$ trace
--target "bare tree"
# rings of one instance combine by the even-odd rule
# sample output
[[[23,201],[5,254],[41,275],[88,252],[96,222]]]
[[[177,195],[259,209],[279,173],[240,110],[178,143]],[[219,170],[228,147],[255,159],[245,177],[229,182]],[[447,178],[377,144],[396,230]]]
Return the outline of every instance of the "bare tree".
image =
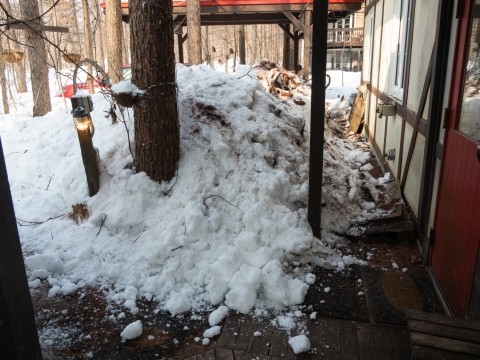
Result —
[[[33,117],[41,116],[51,111],[51,105],[50,92],[48,80],[48,68],[47,64],[45,44],[40,30],[36,30],[32,27],[36,25],[41,25],[38,3],[36,0],[19,0],[22,17],[26,20],[26,24],[30,26],[30,29],[26,31],[26,41],[28,48],[28,52],[30,67],[33,98]]]
[[[25,66],[23,61],[19,61],[12,64],[15,71],[16,76],[15,81],[16,79],[16,88],[18,93],[23,93],[27,92],[26,75]],[[12,40],[8,42],[12,48],[8,50],[20,51],[19,44],[22,41],[15,30],[4,30],[8,38]],[[0,1],[9,14],[19,15],[14,13],[9,0],[2,0]]]
[[[93,55],[92,44],[92,38],[90,18],[90,14],[89,9],[88,0],[82,0],[83,12],[84,27],[85,37],[85,57],[91,59],[92,59]],[[94,92],[94,87],[92,75],[92,64],[88,62],[88,66],[87,70],[89,75],[87,80],[88,82],[89,91],[92,95]]]
[[[147,90],[147,94],[143,96],[134,108],[135,128],[135,150],[136,170],[146,172],[149,177],[156,181],[170,180],[175,174],[180,153],[179,146],[179,125],[178,121],[173,27],[172,12],[172,0],[130,0],[131,45],[132,53],[132,81],[137,87]]]
[[[239,63],[242,64],[246,64],[246,60],[245,35],[245,25],[237,25],[239,50]]]
[[[7,86],[5,72],[5,65],[4,61],[0,60],[0,83],[1,87],[2,97],[3,110],[4,114],[8,114],[10,113],[9,108],[9,106],[7,94]],[[3,51],[1,39],[0,37],[0,51]]]
[[[200,0],[188,0],[186,5],[187,15],[187,23],[189,63],[192,64],[202,64],[202,51],[201,28],[200,5]]]
[[[121,0],[106,0],[106,31],[105,29],[106,37],[106,45],[109,77],[112,83],[117,83],[122,80],[122,35],[123,31],[122,27]]]

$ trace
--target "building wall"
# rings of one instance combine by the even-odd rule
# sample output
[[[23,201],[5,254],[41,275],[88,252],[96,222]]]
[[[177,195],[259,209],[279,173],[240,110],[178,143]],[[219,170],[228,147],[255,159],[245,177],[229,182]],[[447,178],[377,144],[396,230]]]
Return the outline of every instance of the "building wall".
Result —
[[[412,1],[398,0],[372,0],[366,1],[365,28],[365,41],[372,40],[372,44],[364,48],[364,65],[371,64],[371,71],[364,68],[361,79],[370,83],[366,116],[366,133],[386,171],[389,171],[404,184],[403,192],[407,204],[415,216],[418,216],[425,146],[425,131],[428,118],[428,101],[420,117],[420,130],[417,134],[414,130],[415,117],[419,110],[421,95],[423,91],[435,39],[436,19],[438,8],[438,0],[416,0],[410,10],[404,35],[406,43],[406,55],[403,68],[406,75],[402,93],[395,92],[393,85],[395,80],[399,49],[397,38],[402,35],[401,22],[401,7]],[[379,117],[376,112],[379,102],[396,104],[396,115]],[[394,148],[396,152],[395,159],[390,160],[384,159],[383,154]],[[410,163],[407,171],[406,165],[409,151],[412,141],[415,143]],[[373,41],[369,29],[370,19],[374,19]],[[409,46],[409,36],[411,36],[411,45]]]

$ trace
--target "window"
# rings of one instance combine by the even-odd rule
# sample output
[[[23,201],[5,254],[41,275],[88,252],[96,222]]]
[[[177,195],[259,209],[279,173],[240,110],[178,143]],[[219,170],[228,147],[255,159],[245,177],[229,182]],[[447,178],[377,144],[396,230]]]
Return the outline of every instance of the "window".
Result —
[[[390,81],[389,94],[397,100],[402,101],[403,97],[405,78],[405,69],[407,54],[407,43],[410,12],[410,0],[395,0],[392,34],[391,65],[390,63]]]

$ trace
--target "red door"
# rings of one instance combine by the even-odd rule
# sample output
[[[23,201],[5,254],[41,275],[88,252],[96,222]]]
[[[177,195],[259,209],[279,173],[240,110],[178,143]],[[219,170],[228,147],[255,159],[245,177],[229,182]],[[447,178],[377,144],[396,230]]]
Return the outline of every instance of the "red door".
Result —
[[[465,0],[463,14],[459,22],[454,69],[452,77],[452,89],[449,101],[451,119],[446,130],[444,145],[444,151],[434,225],[435,231],[435,240],[430,250],[430,262],[439,283],[455,315],[464,317],[469,310],[480,240],[480,67],[480,53],[478,49],[480,41],[480,0]]]

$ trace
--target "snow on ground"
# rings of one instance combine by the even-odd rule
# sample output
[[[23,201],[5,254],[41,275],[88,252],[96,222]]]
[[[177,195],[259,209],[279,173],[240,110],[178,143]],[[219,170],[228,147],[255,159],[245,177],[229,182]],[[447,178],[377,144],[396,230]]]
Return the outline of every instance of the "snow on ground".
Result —
[[[38,286],[38,279],[48,282],[51,296],[67,294],[87,285],[104,287],[109,298],[135,315],[139,312],[135,302],[142,298],[155,301],[173,315],[193,309],[213,309],[221,305],[243,313],[256,309],[278,308],[302,303],[312,279],[309,269],[312,264],[342,269],[358,260],[350,256],[343,256],[338,248],[344,241],[338,234],[345,233],[353,222],[370,218],[377,212],[373,203],[365,202],[359,194],[361,186],[373,186],[377,180],[368,175],[368,167],[360,168],[369,160],[369,153],[350,148],[346,142],[326,132],[324,183],[323,239],[314,238],[307,220],[308,174],[308,118],[304,107],[281,101],[264,91],[248,67],[240,67],[237,73],[222,73],[203,66],[186,67],[178,64],[177,68],[181,138],[181,155],[177,177],[168,183],[156,184],[143,173],[135,173],[123,123],[113,124],[105,115],[110,105],[102,94],[93,94],[95,134],[93,141],[100,154],[101,189],[97,195],[89,197],[79,146],[71,115],[60,98],[53,98],[53,111],[43,117],[31,118],[30,96],[21,95],[24,106],[1,118],[0,131],[29,279],[32,286]],[[88,207],[89,217],[77,223],[67,216],[74,205],[82,203]],[[222,307],[210,320],[213,327],[229,312]],[[124,118],[129,129],[133,131],[133,113],[126,110]],[[339,86],[336,74],[332,78],[331,89]],[[345,73],[344,79],[358,79],[358,75]],[[350,80],[349,87],[354,88],[358,84]],[[289,319],[281,319],[286,327]]]

